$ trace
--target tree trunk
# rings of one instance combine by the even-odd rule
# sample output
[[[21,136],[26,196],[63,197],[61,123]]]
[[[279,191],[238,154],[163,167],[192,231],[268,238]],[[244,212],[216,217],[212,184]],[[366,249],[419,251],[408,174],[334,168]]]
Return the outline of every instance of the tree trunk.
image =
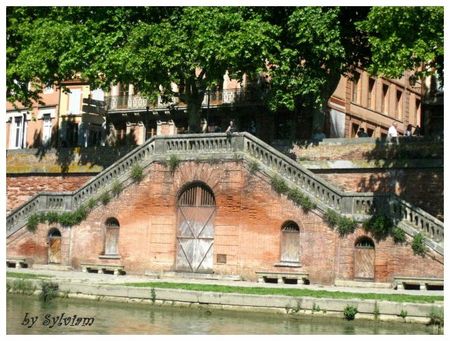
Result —
[[[196,78],[193,77],[187,80],[186,93],[187,108],[188,120],[188,128],[190,133],[198,133],[201,131],[201,127],[200,123],[202,106],[205,90],[197,86]]]

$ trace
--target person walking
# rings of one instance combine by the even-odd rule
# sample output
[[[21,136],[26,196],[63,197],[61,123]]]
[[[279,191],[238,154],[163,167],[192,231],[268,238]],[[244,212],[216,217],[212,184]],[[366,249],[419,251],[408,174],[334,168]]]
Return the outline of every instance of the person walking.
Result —
[[[394,138],[395,140],[395,141],[398,145],[398,137],[397,124],[396,122],[392,122],[392,125],[389,127],[388,132],[387,139],[390,144]]]
[[[236,131],[236,128],[233,120],[231,120],[229,125],[227,129],[226,128],[226,132],[229,136],[230,135]]]

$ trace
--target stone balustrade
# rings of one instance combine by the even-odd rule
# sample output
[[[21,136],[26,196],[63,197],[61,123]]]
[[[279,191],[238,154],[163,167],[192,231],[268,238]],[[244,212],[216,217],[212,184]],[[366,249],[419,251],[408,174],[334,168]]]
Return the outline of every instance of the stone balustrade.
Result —
[[[248,133],[242,133],[230,135],[222,133],[215,134],[194,134],[167,136],[155,136],[123,157],[92,179],[79,189],[70,193],[41,193],[16,209],[7,216],[7,235],[10,235],[25,225],[28,218],[31,214],[41,211],[68,211],[76,209],[93,197],[109,190],[113,181],[126,182],[131,178],[130,172],[135,163],[145,167],[155,160],[164,161],[169,154],[184,155],[184,159],[194,158],[200,155],[209,154],[219,158],[229,157],[239,153],[244,157],[249,157],[260,162],[264,166],[262,170],[268,175],[277,174],[293,185],[297,186],[315,202],[322,211],[331,208],[343,214],[359,217],[366,217],[372,213],[376,207],[377,212],[386,212],[397,222],[402,222],[434,241],[443,244],[444,236],[443,223],[424,211],[400,199],[393,194],[363,193],[353,193],[343,192],[277,150]]]

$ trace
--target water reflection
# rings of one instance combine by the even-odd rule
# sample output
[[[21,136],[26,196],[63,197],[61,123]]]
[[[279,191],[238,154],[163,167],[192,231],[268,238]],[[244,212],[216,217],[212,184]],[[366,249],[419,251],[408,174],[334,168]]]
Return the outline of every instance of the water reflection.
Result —
[[[287,334],[433,334],[433,329],[425,326],[400,323],[391,323],[368,321],[353,321],[349,322],[342,319],[313,316],[294,316],[213,310],[205,308],[191,308],[162,306],[153,306],[149,304],[137,304],[95,301],[75,299],[57,299],[48,304],[44,305],[35,296],[7,295],[7,334],[158,334],[162,335],[207,334],[239,334],[264,335]],[[79,317],[95,317],[95,322],[90,326],[64,326],[64,318],[75,316]],[[50,319],[61,317],[62,325],[51,327],[42,325],[45,318],[50,313]],[[38,316],[38,321],[30,328],[24,325],[24,316]]]

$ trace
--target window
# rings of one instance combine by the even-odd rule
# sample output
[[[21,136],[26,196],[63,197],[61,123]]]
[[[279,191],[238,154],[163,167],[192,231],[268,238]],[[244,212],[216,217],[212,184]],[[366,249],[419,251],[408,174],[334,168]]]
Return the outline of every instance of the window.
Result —
[[[44,114],[43,117],[43,128],[42,141],[44,145],[47,145],[51,142],[52,128],[51,114]]]
[[[294,221],[289,221],[282,225],[281,234],[281,255],[280,259],[282,263],[287,263],[298,264],[300,260],[299,253],[300,234],[299,227]]]
[[[415,122],[420,122],[421,112],[421,101],[420,99],[416,99],[415,104],[416,113]]]
[[[381,108],[381,112],[384,114],[388,114],[389,108],[389,95],[388,97],[389,91],[389,86],[385,84],[383,84],[382,89],[382,95]]]
[[[402,100],[403,96],[401,95],[403,95],[402,91],[398,90],[397,89],[396,96],[396,115],[397,119],[401,120],[402,116],[403,106]]]
[[[72,115],[78,115],[80,114],[81,104],[81,89],[70,89],[71,93],[69,93],[69,102],[68,113]]]
[[[358,95],[360,75],[360,73],[355,71],[352,86],[352,102],[357,103],[359,102]]]
[[[119,227],[119,223],[116,218],[109,218],[106,220],[105,227],[105,250],[104,254],[107,255],[118,255],[118,249]]]
[[[375,97],[375,81],[373,78],[369,78],[368,93],[367,107],[370,109],[374,110],[375,105],[375,101],[373,100]]]
[[[23,146],[25,124],[23,116],[13,116],[12,118],[10,130],[10,137],[9,148],[14,149],[22,148]]]

